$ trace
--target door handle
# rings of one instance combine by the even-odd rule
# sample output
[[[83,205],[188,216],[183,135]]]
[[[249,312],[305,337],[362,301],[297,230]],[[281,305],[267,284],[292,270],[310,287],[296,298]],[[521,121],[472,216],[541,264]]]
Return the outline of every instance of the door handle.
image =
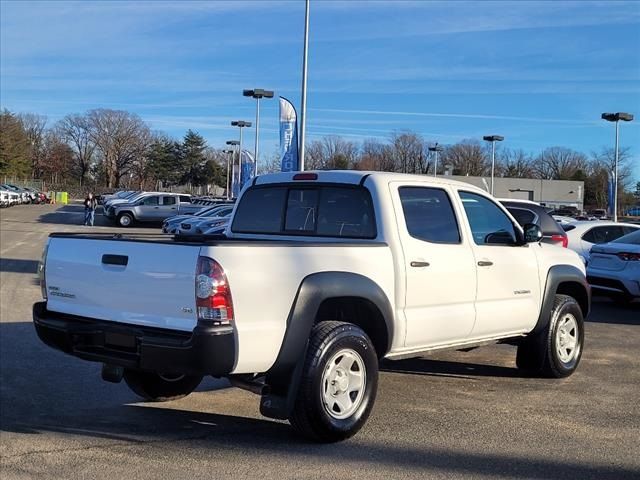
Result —
[[[159,209],[159,206],[155,206],[157,207],[154,207],[154,209]]]
[[[411,261],[410,264],[411,267],[427,267],[431,265],[427,262],[423,261]]]
[[[107,265],[128,266],[128,256],[123,255],[107,254],[102,255],[102,263]]]
[[[492,266],[493,264],[493,262],[489,261],[479,261],[478,260],[477,265],[483,267],[488,266]]]

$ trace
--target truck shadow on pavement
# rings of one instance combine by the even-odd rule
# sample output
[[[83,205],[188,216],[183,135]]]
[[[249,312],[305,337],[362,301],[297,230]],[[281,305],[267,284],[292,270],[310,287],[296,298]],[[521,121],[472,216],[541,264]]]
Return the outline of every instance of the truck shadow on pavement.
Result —
[[[524,377],[523,373],[514,368],[507,367],[496,365],[492,365],[436,360],[421,358],[391,361],[383,361],[380,366],[380,370],[385,372],[409,374],[458,378],[485,377]]]
[[[637,300],[630,304],[622,306],[618,305],[606,298],[597,296],[593,298],[591,312],[586,322],[608,324],[635,325],[640,325],[640,301]]]
[[[58,445],[68,440],[72,446],[83,442],[82,437],[104,439],[116,442],[101,447],[137,445],[179,442],[181,453],[200,461],[203,451],[231,451],[254,456],[277,457],[288,463],[330,461],[332,465],[348,462],[379,468],[419,469],[421,474],[438,473],[535,479],[566,478],[613,480],[637,477],[637,471],[627,468],[556,461],[547,458],[475,453],[430,446],[427,438],[422,446],[399,441],[396,446],[375,438],[376,412],[360,434],[345,443],[318,445],[298,437],[285,423],[270,420],[192,410],[199,408],[218,408],[223,411],[247,411],[247,407],[235,397],[230,399],[220,385],[214,385],[205,404],[193,406],[192,397],[164,404],[140,404],[124,384],[115,385],[100,381],[98,364],[80,361],[50,349],[40,343],[30,322],[0,323],[2,346],[0,353],[0,432],[15,434],[53,437]],[[422,369],[440,372],[468,372],[469,368],[488,374],[507,374],[512,369],[473,365],[454,366],[450,361],[438,367],[437,361],[418,361]],[[31,441],[34,454],[40,450],[38,438]],[[12,462],[9,455],[4,461]],[[9,436],[2,441],[11,441]]]

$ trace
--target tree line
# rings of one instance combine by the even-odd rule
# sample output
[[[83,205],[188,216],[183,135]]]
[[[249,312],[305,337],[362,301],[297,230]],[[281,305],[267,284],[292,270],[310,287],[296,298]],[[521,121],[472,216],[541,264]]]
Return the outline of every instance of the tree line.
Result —
[[[29,178],[40,179],[56,185],[98,186],[109,189],[113,189],[125,186],[132,188],[169,187],[176,185],[200,186],[205,185],[224,185],[226,181],[226,160],[221,151],[211,148],[200,134],[189,129],[182,140],[175,140],[163,133],[154,131],[137,115],[125,111],[105,109],[95,109],[82,114],[70,114],[49,127],[46,117],[35,114],[15,114],[5,110],[0,115],[0,175],[23,179]]]
[[[71,114],[50,125],[46,117],[31,113],[16,114],[5,110],[0,113],[0,176],[43,179],[50,184],[112,189],[124,187],[133,188],[168,188],[178,185],[198,186],[209,185],[225,186],[227,156],[220,149],[212,148],[199,133],[189,130],[181,140],[174,139],[162,132],[154,131],[137,115],[123,110],[96,109],[80,114]],[[429,149],[435,143],[412,131],[397,131],[390,134],[387,141],[372,139],[356,142],[332,135],[308,142],[306,148],[305,169],[354,169],[426,174],[432,174],[436,166],[434,154]],[[588,154],[560,146],[549,147],[536,154],[499,145],[496,151],[496,176],[558,180],[576,180],[585,182],[585,206],[606,207],[609,174],[614,164],[614,150],[608,147]],[[491,152],[488,143],[469,139],[441,147],[437,166],[438,174],[489,176],[491,167]],[[630,151],[623,148],[619,155],[619,199],[622,206],[633,203],[632,189],[640,191],[640,185],[631,186]],[[259,162],[259,173],[280,170],[278,154],[274,153],[268,160]]]

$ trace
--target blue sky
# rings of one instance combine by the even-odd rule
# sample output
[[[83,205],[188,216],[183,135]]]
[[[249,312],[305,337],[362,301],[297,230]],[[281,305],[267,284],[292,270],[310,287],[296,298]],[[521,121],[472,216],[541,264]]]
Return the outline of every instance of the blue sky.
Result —
[[[504,145],[536,153],[547,146],[562,145],[588,153],[613,143],[614,126],[598,119],[603,111],[628,111],[640,116],[640,1],[565,2],[459,2],[311,1],[311,18],[307,131],[311,139],[333,133],[357,141],[368,137],[387,138],[391,131],[409,128],[442,145],[493,133],[505,135]],[[96,108],[126,109],[138,114],[155,128],[180,138],[189,127],[202,134],[216,148],[238,135],[228,122],[238,119],[253,120],[255,104],[241,95],[242,88],[269,88],[299,104],[304,6],[302,0],[242,2],[157,2],[153,1],[53,2],[2,1],[0,15],[0,104],[5,109],[43,113],[53,122],[66,114]],[[262,102],[261,151],[270,154],[278,147],[277,101]],[[621,127],[621,144],[632,148],[635,176],[640,181],[640,118]]]

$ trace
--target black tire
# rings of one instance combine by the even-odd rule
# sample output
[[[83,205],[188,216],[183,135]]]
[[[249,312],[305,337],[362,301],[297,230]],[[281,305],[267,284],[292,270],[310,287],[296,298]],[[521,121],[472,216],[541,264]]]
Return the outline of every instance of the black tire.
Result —
[[[554,378],[561,378],[568,377],[576,370],[581,358],[584,341],[584,322],[581,308],[574,298],[566,295],[556,295],[549,323],[542,331],[525,339],[518,347],[516,362],[518,368],[531,374]],[[564,348],[566,354],[564,360],[561,355],[562,343],[558,347],[557,340],[561,335],[570,340],[575,338],[575,348]]]
[[[289,420],[294,429],[306,437],[315,441],[327,443],[347,439],[359,431],[369,417],[374,404],[377,391],[378,371],[378,358],[370,339],[363,330],[352,324],[334,321],[325,321],[314,325],[311,333],[300,384],[295,403],[294,410]],[[349,379],[341,394],[346,394],[352,403],[354,411],[343,419],[335,416],[349,413],[346,408],[341,414],[335,403],[332,409],[333,413],[329,413],[330,406],[324,402],[324,388],[341,388],[328,385],[331,372],[329,362],[334,365],[339,364],[346,351],[348,356],[355,352],[363,368],[364,387],[356,392],[349,391]],[[360,370],[357,360],[349,369],[349,375]],[[323,383],[325,372],[328,377]]]
[[[124,213],[120,214],[117,219],[119,227],[127,228],[130,227],[133,223],[134,220],[132,215],[129,213]]]
[[[196,389],[202,380],[202,376],[174,375],[163,375],[153,372],[146,372],[126,369],[124,372],[124,379],[126,383],[132,391],[144,399],[148,401],[160,402],[174,400],[187,396]]]

